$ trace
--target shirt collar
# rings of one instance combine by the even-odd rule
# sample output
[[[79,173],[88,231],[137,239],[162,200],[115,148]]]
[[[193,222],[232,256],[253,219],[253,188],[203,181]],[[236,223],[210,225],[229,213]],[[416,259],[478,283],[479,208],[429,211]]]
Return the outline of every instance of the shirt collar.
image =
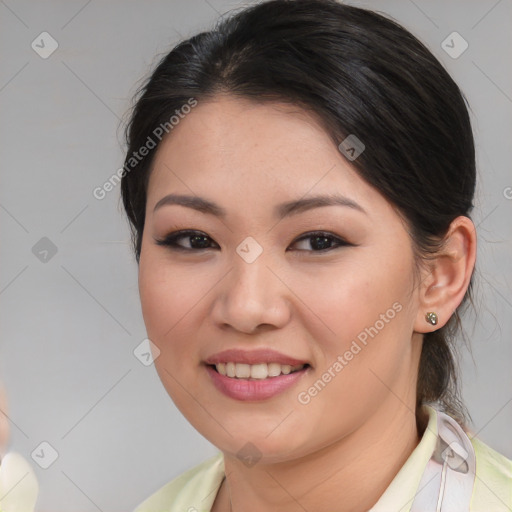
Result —
[[[409,512],[417,492],[419,484],[426,466],[431,457],[436,445],[438,435],[437,420],[437,411],[433,408],[427,405],[423,405],[422,409],[428,416],[428,422],[426,428],[420,441],[407,460],[378,501],[368,512],[388,512],[391,510],[398,512]]]

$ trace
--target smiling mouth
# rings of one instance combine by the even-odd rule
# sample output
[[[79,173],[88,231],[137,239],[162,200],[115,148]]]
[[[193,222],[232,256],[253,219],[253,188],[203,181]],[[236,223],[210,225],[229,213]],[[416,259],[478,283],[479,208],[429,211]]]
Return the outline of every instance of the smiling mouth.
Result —
[[[215,370],[221,375],[236,379],[253,380],[261,380],[278,377],[283,375],[287,375],[304,369],[310,365],[308,364],[302,364],[293,366],[284,364],[272,363],[247,364],[243,363],[227,362],[208,365]]]

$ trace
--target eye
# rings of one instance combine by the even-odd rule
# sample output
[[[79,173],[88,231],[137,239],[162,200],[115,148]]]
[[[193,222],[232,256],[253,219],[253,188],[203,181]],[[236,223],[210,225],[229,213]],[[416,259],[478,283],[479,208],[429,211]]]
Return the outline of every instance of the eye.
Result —
[[[209,236],[202,232],[191,230],[187,230],[185,231],[179,231],[171,233],[161,239],[154,239],[157,245],[170,247],[174,250],[191,251],[195,251],[208,249],[216,247],[211,247],[211,243],[218,248],[220,247]],[[185,240],[185,244],[179,243],[181,240]]]
[[[221,247],[210,237],[203,232],[192,230],[185,230],[171,233],[160,239],[154,238],[157,245],[169,247],[174,250],[185,251],[198,251]],[[302,247],[296,248],[291,250],[305,251],[310,252],[326,252],[342,246],[347,246],[352,245],[339,237],[327,232],[311,232],[305,234],[293,242],[292,246],[302,245]]]
[[[312,232],[304,235],[295,241],[292,245],[302,244],[302,248],[293,250],[315,252],[326,252],[339,247],[352,245],[339,237],[326,232]]]

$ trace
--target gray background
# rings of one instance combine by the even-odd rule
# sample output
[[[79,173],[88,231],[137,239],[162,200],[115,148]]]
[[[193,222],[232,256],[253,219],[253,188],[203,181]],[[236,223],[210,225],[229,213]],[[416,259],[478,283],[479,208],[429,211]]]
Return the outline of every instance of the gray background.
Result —
[[[145,337],[137,289],[137,267],[130,251],[127,224],[118,206],[119,186],[100,202],[91,194],[122,165],[120,122],[140,81],[160,55],[180,39],[210,26],[219,14],[244,4],[220,0],[38,1],[0,0],[0,43],[2,61],[0,76],[2,183],[0,190],[0,217],[2,232],[0,279],[1,329],[0,375],[10,400],[11,449],[22,453],[34,466],[41,488],[37,511],[63,512],[128,511],[177,474],[216,452],[180,415],[160,383],[153,366],[144,366],[132,353]],[[461,361],[464,394],[480,438],[508,457],[512,457],[511,421],[512,417],[512,268],[512,220],[511,127],[512,90],[510,66],[512,0],[481,0],[475,1],[377,0],[350,3],[380,10],[401,22],[429,46],[461,86],[472,106],[479,164],[479,181],[474,217],[479,233],[478,269],[475,305],[479,315],[466,321],[466,333],[471,340],[473,357],[466,351]],[[41,469],[30,456],[43,440],[51,444],[60,456],[48,469]],[[43,30],[49,32],[60,46],[48,59],[42,59],[30,46]],[[440,45],[452,31],[460,32],[470,47],[455,60]],[[57,253],[43,262],[33,254],[33,246],[45,236],[57,247]]]

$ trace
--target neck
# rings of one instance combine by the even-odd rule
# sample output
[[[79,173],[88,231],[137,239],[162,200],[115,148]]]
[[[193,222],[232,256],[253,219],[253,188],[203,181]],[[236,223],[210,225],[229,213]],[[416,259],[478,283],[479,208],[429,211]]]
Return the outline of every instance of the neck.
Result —
[[[414,406],[410,409],[394,397],[390,397],[393,406],[382,407],[363,425],[349,435],[306,457],[288,462],[273,464],[260,463],[248,469],[238,458],[225,454],[225,479],[217,501],[225,505],[213,509],[249,512],[266,511],[295,512],[299,510],[336,510],[340,512],[352,512],[370,509],[384,492],[419,442],[420,438],[417,428]]]

